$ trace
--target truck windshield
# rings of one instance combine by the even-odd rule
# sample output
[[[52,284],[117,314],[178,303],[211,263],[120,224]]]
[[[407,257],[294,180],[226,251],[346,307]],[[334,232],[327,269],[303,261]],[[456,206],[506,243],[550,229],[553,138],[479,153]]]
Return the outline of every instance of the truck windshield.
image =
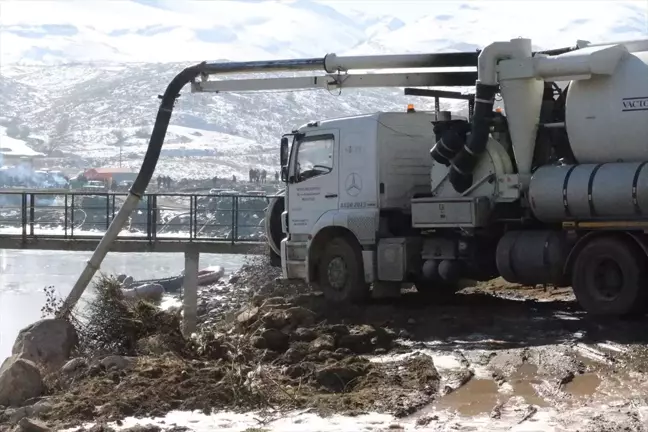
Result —
[[[312,136],[306,137],[298,142],[298,147],[296,172],[298,181],[302,181],[316,176],[330,173],[333,168],[333,153],[334,135],[326,135]]]

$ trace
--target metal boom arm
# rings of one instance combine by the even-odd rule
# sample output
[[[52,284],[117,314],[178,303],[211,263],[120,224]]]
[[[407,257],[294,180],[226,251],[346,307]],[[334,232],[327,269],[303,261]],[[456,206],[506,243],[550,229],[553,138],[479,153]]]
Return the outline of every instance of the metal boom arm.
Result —
[[[387,55],[339,57],[333,53],[321,58],[250,62],[206,64],[200,80],[193,80],[191,88],[192,92],[248,92],[273,90],[324,89],[328,90],[345,88],[449,86],[473,86],[477,78],[477,72],[423,72],[419,70],[432,68],[465,67],[477,68],[477,52],[472,52],[456,53]],[[313,76],[209,80],[209,76],[230,73],[315,71],[322,70],[327,74]],[[348,73],[355,70],[374,71],[382,69],[399,70],[387,73]],[[403,73],[403,68],[414,72]]]
[[[192,92],[242,92],[272,90],[282,90],[315,89],[320,88],[330,90],[345,88],[391,87],[452,86],[473,86],[477,78],[477,72],[443,72],[441,73],[401,73],[379,74],[328,74],[320,76],[267,78],[255,79],[218,80],[193,82],[191,86]]]

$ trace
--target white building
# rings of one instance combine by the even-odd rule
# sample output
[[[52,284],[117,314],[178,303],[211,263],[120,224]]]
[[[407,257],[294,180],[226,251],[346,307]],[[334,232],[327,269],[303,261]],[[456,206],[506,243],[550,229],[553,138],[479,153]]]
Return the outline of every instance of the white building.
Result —
[[[45,156],[45,154],[36,151],[29,147],[24,141],[7,136],[5,128],[0,127],[0,166],[28,165],[33,168],[34,164],[34,160]]]

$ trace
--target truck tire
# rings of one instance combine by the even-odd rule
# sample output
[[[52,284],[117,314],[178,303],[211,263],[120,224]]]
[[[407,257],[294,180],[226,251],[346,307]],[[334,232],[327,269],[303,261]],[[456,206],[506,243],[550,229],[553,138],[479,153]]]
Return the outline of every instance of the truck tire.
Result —
[[[273,249],[269,248],[268,253],[269,262],[272,267],[281,267],[281,259],[280,255],[276,253]]]
[[[600,237],[592,240],[580,251],[572,269],[572,287],[578,302],[585,311],[594,315],[620,316],[645,312],[646,308],[647,292],[646,255],[640,248],[629,240],[618,237]]]
[[[286,193],[282,190],[275,197],[271,199],[268,206],[264,212],[264,228],[266,240],[269,247],[278,258],[280,255],[281,242],[285,235],[282,230],[282,224],[281,217],[282,213],[285,209],[285,197],[280,194]]]
[[[370,294],[369,285],[365,282],[362,255],[360,250],[343,237],[338,237],[328,242],[317,264],[316,280],[314,284],[315,288],[323,292],[326,299],[336,302],[360,302],[366,300]]]

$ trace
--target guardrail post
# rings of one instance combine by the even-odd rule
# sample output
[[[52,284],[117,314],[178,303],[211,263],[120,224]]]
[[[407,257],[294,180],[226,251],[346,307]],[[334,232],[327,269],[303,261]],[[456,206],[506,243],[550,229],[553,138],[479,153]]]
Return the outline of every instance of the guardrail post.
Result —
[[[107,230],[110,224],[110,196],[107,192],[106,197],[106,230]]]
[[[64,238],[66,238],[67,240],[68,232],[68,194],[65,194],[64,197]]]
[[[153,240],[155,240],[157,236],[157,219],[158,211],[157,194],[153,195],[151,195],[152,199],[152,234]]]
[[[74,235],[74,219],[75,199],[75,194],[71,194],[71,206],[70,225],[70,236],[73,237]]]
[[[30,196],[30,236],[34,236],[34,221],[35,217],[34,198],[35,193],[31,193]]]
[[[21,218],[22,232],[23,242],[26,242],[27,236],[27,194],[22,192],[21,197]]]
[[[232,212],[231,233],[231,244],[233,245],[235,242],[237,234],[237,230],[236,226],[237,222],[237,207],[238,197],[234,196],[232,196]]]
[[[151,198],[150,200],[151,195],[145,195],[146,202],[147,222],[147,239],[151,244],[152,240],[152,236],[151,234],[152,226],[151,215],[152,217],[151,210]]]
[[[197,215],[198,213],[198,197],[196,194],[194,197],[194,207],[193,222],[193,226],[194,232],[193,236],[196,240],[198,237],[198,232],[199,234],[198,225]]]
[[[189,239],[190,241],[193,237],[194,230],[193,229],[193,216],[194,196],[190,194],[190,198],[189,219]]]
[[[182,329],[185,337],[189,337],[196,331],[197,323],[197,294],[199,263],[199,253],[191,247],[185,251],[185,271],[183,285],[183,316]]]

